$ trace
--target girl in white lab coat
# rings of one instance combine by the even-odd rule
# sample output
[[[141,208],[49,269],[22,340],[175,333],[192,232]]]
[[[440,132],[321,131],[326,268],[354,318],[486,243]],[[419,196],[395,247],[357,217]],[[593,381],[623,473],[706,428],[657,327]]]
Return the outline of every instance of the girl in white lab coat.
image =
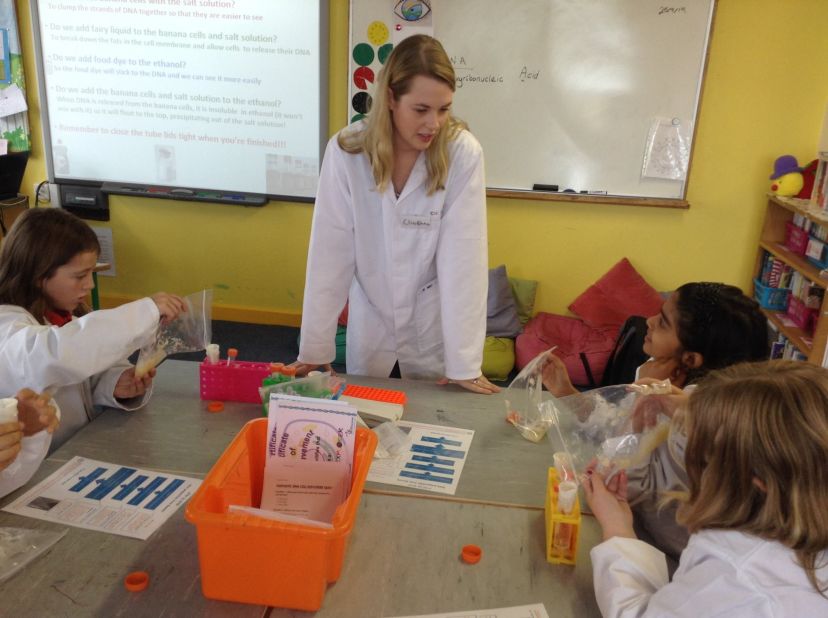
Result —
[[[335,355],[334,338],[338,314],[349,299],[346,357],[348,373],[385,377],[393,375],[416,379],[446,379],[474,392],[490,394],[499,390],[480,373],[486,326],[487,261],[487,230],[483,160],[480,144],[450,112],[456,82],[453,67],[440,43],[428,35],[414,35],[398,43],[379,74],[372,110],[367,119],[347,128],[330,140],[324,157],[315,206],[308,258],[298,369],[300,373],[331,362]]]
[[[14,223],[0,251],[0,397],[10,397],[22,387],[52,395],[61,412],[61,423],[51,438],[45,432],[21,439],[23,452],[27,453],[27,441],[34,452],[25,457],[27,465],[8,467],[0,473],[0,496],[28,481],[50,446],[55,449],[94,417],[98,405],[132,410],[141,407],[149,397],[154,370],[142,378],[135,378],[134,367],[125,358],[154,334],[159,320],[170,321],[186,308],[181,297],[161,293],[113,309],[87,313],[85,301],[93,286],[92,275],[100,250],[96,235],[87,224],[62,209],[28,209]]]
[[[828,521],[824,515],[828,498],[828,467],[824,464],[828,446],[828,371],[810,364],[790,361],[773,361],[764,363],[742,364],[709,374],[690,395],[683,421],[687,435],[686,464],[690,490],[683,496],[678,519],[693,533],[672,581],[668,582],[665,555],[634,537],[631,510],[624,497],[626,480],[623,472],[615,476],[607,487],[598,472],[587,476],[583,486],[588,503],[602,527],[604,541],[591,550],[596,597],[603,616],[721,616],[736,617],[828,616]]]

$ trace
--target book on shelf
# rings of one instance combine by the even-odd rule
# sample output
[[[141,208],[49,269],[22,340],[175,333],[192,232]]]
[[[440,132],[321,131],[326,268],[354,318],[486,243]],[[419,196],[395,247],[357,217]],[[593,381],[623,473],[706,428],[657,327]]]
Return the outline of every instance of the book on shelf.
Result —
[[[825,203],[828,198],[828,153],[822,152],[821,151],[816,173],[810,202],[811,206],[822,211],[828,210],[828,204]]]
[[[776,340],[771,343],[771,348],[770,359],[784,359],[802,361],[807,361],[807,356],[782,333],[778,333]]]

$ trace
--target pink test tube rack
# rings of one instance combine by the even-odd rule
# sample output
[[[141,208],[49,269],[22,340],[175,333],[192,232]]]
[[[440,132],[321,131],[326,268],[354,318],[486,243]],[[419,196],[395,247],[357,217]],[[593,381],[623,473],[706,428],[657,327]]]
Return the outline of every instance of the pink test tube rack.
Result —
[[[199,368],[200,388],[200,396],[202,400],[233,401],[247,403],[261,403],[259,389],[264,378],[271,374],[270,363],[262,362],[232,361],[228,364],[226,360],[221,360],[214,364],[206,360],[201,363]]]

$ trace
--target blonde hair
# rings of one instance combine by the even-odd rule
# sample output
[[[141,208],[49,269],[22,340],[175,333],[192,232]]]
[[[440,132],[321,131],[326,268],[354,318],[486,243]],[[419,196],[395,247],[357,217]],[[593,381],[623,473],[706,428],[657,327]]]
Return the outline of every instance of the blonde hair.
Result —
[[[794,550],[811,583],[823,595],[827,586],[816,579],[817,562],[828,546],[828,526],[824,509],[828,503],[828,470],[825,459],[828,448],[828,370],[804,362],[772,361],[737,365],[710,374],[691,395],[686,414],[688,438],[685,459],[689,483],[687,502],[679,508],[677,520],[693,532],[705,529],[726,529],[737,530],[780,543]]]
[[[374,179],[379,191],[385,191],[391,179],[393,168],[393,126],[389,102],[389,92],[396,100],[409,92],[413,78],[422,75],[446,83],[454,93],[456,85],[454,69],[442,45],[435,39],[426,35],[415,35],[405,39],[395,47],[379,74],[371,108],[362,131],[348,130],[339,133],[338,142],[341,148],[351,154],[365,152],[371,165]],[[449,113],[448,119],[442,126],[426,151],[426,165],[428,176],[428,194],[444,189],[448,174],[448,144],[467,125]]]

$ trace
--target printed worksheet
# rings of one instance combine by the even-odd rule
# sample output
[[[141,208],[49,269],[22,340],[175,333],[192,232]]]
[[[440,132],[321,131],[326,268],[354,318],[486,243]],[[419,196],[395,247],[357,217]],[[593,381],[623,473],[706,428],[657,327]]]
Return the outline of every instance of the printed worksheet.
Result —
[[[504,608],[465,611],[457,612],[414,616],[396,617],[399,618],[549,618],[547,613],[543,604],[528,605]]]
[[[474,430],[402,421],[397,421],[396,425],[410,436],[408,448],[396,457],[387,459],[374,459],[369,470],[367,480],[375,482],[415,488],[421,490],[454,495],[457,487],[474,433]]]
[[[330,523],[337,507],[347,499],[351,481],[357,413],[356,408],[345,402],[276,394],[271,394],[268,412],[268,438],[266,446],[264,481],[261,504],[262,509],[275,511],[292,516]]]
[[[3,508],[4,511],[38,519],[145,540],[157,530],[175,511],[189,500],[202,481],[197,479],[107,463],[76,456],[49,477]]]

